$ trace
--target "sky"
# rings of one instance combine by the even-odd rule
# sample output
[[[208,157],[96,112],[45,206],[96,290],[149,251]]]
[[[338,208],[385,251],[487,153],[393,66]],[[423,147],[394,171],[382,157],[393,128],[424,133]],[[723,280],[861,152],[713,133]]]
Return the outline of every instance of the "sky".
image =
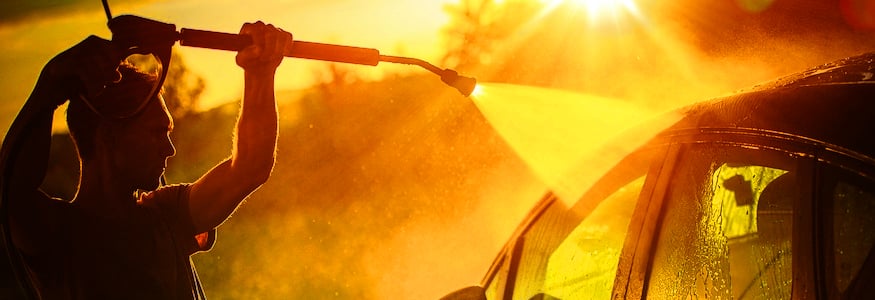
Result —
[[[132,14],[176,25],[177,29],[186,28],[232,33],[237,33],[243,23],[261,20],[291,32],[297,40],[337,44],[379,49],[381,54],[409,56],[432,61],[439,58],[442,46],[441,27],[448,21],[442,7],[452,0],[431,0],[421,1],[399,0],[356,1],[348,0],[318,1],[291,0],[271,1],[241,1],[221,0],[208,2],[193,0],[171,1],[118,1],[109,1],[113,15]],[[0,3],[0,39],[5,41],[0,51],[0,89],[7,92],[7,100],[0,104],[0,126],[4,132],[30,92],[43,65],[54,56],[90,35],[111,39],[111,34],[106,27],[106,18],[100,1],[71,0],[67,1],[36,1],[14,0]],[[175,51],[181,54],[187,66],[207,81],[201,105],[207,108],[238,99],[242,90],[242,71],[235,65],[233,52],[176,46]],[[299,89],[307,87],[319,78],[319,73],[327,64],[323,62],[287,58],[277,73],[277,89]],[[356,74],[365,78],[378,78],[386,71],[409,71],[410,67],[384,64],[375,67],[367,66],[354,66]]]
[[[843,18],[838,7],[845,11],[869,12],[875,1],[861,0],[812,1],[808,0],[742,0],[713,3],[682,1],[667,3],[650,0],[618,1],[638,5],[640,25],[654,32],[649,38],[660,41],[663,52],[655,52],[658,59],[667,59],[687,68],[688,78],[725,83],[723,87],[703,91],[694,97],[713,96],[715,90],[727,91],[848,55],[857,54],[860,47],[846,46],[867,36],[857,34],[848,39],[848,22],[855,23],[858,28],[874,28],[871,17]],[[109,0],[113,15],[133,14],[186,28],[235,33],[244,22],[262,20],[291,32],[297,40],[338,44],[378,49],[383,54],[409,56],[436,63],[444,52],[446,44],[442,30],[449,19],[443,7],[458,0],[342,0],[320,1],[290,0],[213,1],[189,0],[172,1],[158,0]],[[0,103],[0,131],[4,132],[30,92],[42,67],[50,58],[92,34],[108,39],[112,38],[99,0],[10,0],[0,3],[0,72],[0,89],[5,90],[7,100]],[[234,52],[176,46],[175,51],[181,54],[187,67],[206,80],[206,88],[200,102],[204,109],[239,99],[242,88],[242,71],[234,64]],[[278,70],[277,86],[280,90],[306,88],[323,76],[328,63],[298,59],[286,59]],[[359,77],[377,79],[386,72],[422,72],[420,68],[382,63],[376,66],[343,65]],[[543,3],[578,3],[577,7],[591,8],[611,1],[559,0],[531,0]],[[524,46],[524,48],[506,47],[505,52],[529,53],[541,48]],[[607,61],[595,54],[595,60],[582,60],[592,66]],[[597,88],[604,83],[590,80],[590,86],[584,83],[578,86]],[[701,58],[710,62],[706,67],[689,61]],[[473,72],[477,78],[489,78],[488,72]],[[653,15],[654,11],[672,12],[659,16]],[[660,23],[646,24],[657,18],[663,19]],[[637,45],[631,44],[622,48],[635,49]],[[722,74],[710,79],[708,74]],[[638,89],[650,94],[651,89]]]

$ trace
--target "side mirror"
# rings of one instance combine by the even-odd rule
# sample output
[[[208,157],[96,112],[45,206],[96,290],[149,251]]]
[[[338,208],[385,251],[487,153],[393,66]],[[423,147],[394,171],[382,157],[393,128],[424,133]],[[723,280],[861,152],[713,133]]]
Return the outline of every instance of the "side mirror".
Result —
[[[453,292],[439,299],[440,300],[487,300],[485,293],[485,288],[478,286],[471,286]]]

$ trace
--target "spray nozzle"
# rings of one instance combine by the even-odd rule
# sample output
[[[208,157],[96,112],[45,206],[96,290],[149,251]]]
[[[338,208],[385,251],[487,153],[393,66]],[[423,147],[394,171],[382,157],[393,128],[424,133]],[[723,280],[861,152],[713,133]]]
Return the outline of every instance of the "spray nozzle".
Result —
[[[467,77],[459,75],[456,71],[449,69],[444,69],[441,75],[441,80],[445,83],[455,88],[466,97],[470,96],[476,86],[476,79],[471,77]]]

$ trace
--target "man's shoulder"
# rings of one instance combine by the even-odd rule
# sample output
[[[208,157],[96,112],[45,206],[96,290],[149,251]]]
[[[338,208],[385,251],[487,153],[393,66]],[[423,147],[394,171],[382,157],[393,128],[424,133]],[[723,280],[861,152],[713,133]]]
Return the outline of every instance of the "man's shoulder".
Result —
[[[153,191],[149,191],[141,193],[138,198],[138,204],[143,206],[152,207],[166,207],[170,205],[174,206],[178,205],[180,200],[187,199],[191,184],[186,183],[166,185]]]

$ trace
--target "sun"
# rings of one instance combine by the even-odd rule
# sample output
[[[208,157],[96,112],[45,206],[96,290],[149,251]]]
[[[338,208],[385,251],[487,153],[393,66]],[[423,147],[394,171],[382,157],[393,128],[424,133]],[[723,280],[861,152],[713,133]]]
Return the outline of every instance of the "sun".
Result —
[[[548,3],[548,7],[554,8],[563,5],[573,7],[573,8],[585,10],[591,20],[596,21],[606,16],[610,16],[614,18],[623,13],[629,13],[636,17],[640,16],[637,6],[633,0],[542,0],[542,2]]]

